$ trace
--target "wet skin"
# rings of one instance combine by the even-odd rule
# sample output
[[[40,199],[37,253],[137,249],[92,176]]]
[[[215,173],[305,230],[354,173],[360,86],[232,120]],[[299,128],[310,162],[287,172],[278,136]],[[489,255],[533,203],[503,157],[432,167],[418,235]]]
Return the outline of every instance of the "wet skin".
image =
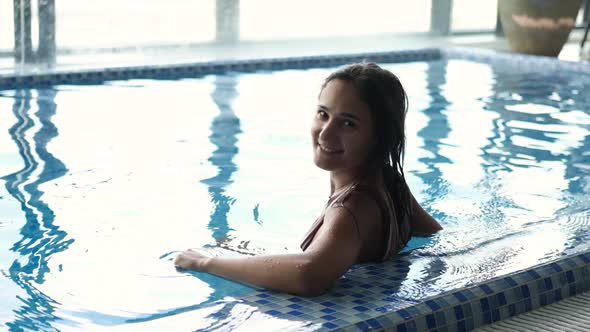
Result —
[[[314,161],[317,166],[330,172],[332,184],[336,190],[352,182],[359,177],[362,167],[366,165],[369,155],[376,143],[375,124],[367,104],[360,99],[356,88],[352,83],[341,80],[331,80],[320,93],[317,110],[311,126],[311,133],[314,155]]]

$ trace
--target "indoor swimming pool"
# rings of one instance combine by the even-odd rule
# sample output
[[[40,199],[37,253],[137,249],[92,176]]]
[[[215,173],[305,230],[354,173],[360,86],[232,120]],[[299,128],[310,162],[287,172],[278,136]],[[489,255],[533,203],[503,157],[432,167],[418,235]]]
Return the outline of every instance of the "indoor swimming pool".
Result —
[[[563,286],[528,271],[538,265],[576,256],[571,279],[589,286],[590,235],[590,72],[560,67],[558,61],[505,56],[431,50],[428,56],[392,55],[346,57],[246,63],[241,68],[220,65],[202,73],[176,68],[113,70],[110,79],[101,74],[56,74],[54,83],[0,79],[0,152],[0,325],[12,331],[155,330],[299,330],[334,329],[362,330],[399,323],[390,314],[398,314],[406,331],[447,327],[461,330],[535,307],[535,299],[512,304],[508,290],[515,288],[526,298],[521,283],[542,280],[544,290],[571,290],[570,276],[563,265],[550,265],[566,279]],[[405,174],[414,196],[445,228],[431,238],[414,238],[398,257],[386,263],[354,266],[326,296],[303,298],[255,289],[203,273],[176,271],[171,260],[185,248],[214,247],[229,255],[298,252],[300,240],[321,210],[329,193],[328,174],[314,166],[309,130],[322,80],[338,65],[361,59],[373,60],[398,75],[409,96]],[[432,299],[460,290],[456,303]],[[499,278],[508,284],[501,292],[485,283]],[[530,281],[508,277],[523,271],[532,276]],[[484,302],[481,296],[495,296]]]

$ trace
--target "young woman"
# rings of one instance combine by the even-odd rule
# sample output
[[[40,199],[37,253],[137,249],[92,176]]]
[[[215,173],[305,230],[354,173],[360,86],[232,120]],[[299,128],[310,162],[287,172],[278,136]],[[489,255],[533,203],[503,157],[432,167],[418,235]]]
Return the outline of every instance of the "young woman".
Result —
[[[416,201],[410,192],[405,180],[402,166],[405,142],[405,117],[407,109],[407,97],[401,83],[395,75],[373,63],[359,63],[346,66],[327,77],[320,92],[317,110],[311,127],[314,161],[317,166],[330,172],[331,195],[324,210],[308,232],[301,246],[304,252],[291,254],[230,258],[226,257],[212,257],[205,252],[190,249],[178,255],[173,263],[179,268],[207,272],[240,282],[274,290],[305,296],[315,296],[323,293],[355,263],[384,261],[390,258],[406,245],[412,234],[432,234],[443,228]]]

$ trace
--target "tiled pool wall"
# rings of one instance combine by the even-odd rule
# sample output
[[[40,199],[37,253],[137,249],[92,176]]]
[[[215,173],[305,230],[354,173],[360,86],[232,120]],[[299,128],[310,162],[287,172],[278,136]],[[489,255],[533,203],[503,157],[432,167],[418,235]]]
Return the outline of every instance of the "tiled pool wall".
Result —
[[[263,290],[257,291],[240,298],[241,303],[255,307],[259,311],[274,317],[314,323],[314,329],[344,331],[360,331],[379,330],[416,332],[425,331],[466,331],[524,313],[574,295],[590,290],[590,252],[565,257],[562,259],[473,285],[441,294],[412,303],[411,299],[393,296],[403,280],[403,267],[408,267],[402,258],[390,264],[370,264],[358,268],[352,273],[347,274],[351,279],[343,278],[329,294],[314,298],[304,298]],[[220,320],[231,319],[222,313],[217,313]]]
[[[264,290],[255,291],[237,300],[241,304],[257,307],[258,311],[276,318],[283,318],[308,324],[309,328],[324,330],[363,331],[371,330],[412,331],[466,331],[550,304],[561,299],[590,290],[590,250],[494,279],[420,300],[396,295],[410,264],[406,256],[402,255],[390,264],[373,264],[357,266],[341,280],[330,294],[314,298],[302,298]],[[485,50],[451,48],[447,49],[426,49],[377,53],[208,62],[153,66],[141,66],[109,68],[98,70],[57,71],[44,73],[26,73],[11,75],[0,75],[0,90],[20,88],[33,88],[61,84],[99,84],[106,81],[142,78],[168,79],[198,77],[229,72],[249,72],[261,70],[299,69],[328,67],[366,60],[381,63],[393,63],[447,59],[461,59],[494,65],[516,67],[523,71],[564,71],[590,74],[590,64],[559,61],[552,58],[508,54]],[[219,320],[227,319],[230,314],[222,311],[215,314]]]
[[[59,84],[99,84],[105,81],[146,78],[161,79],[191,78],[214,74],[220,74],[230,72],[238,72],[242,73],[265,70],[300,69],[329,67],[367,60],[384,63],[399,63],[403,62],[436,60],[442,58],[442,53],[440,49],[422,49],[394,52],[389,52],[358,54],[349,54],[328,56],[291,57],[279,58],[227,61],[202,62],[168,65],[146,66],[130,66],[88,70],[62,71],[57,70],[44,73],[20,73],[13,75],[0,75],[0,90],[14,88],[47,86]]]
[[[590,251],[505,276],[493,279],[480,284],[449,292],[429,299],[418,304],[387,313],[376,319],[384,328],[399,331],[466,331],[545,306],[565,298],[590,290]],[[352,326],[341,329],[348,331],[367,330],[372,327],[378,327],[367,322],[358,322]]]

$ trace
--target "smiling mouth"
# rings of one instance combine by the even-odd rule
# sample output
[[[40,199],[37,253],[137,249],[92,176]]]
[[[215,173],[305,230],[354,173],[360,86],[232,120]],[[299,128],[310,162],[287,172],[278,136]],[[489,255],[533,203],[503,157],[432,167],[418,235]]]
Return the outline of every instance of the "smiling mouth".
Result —
[[[319,147],[321,151],[326,152],[324,153],[334,154],[343,152],[344,151],[340,149],[336,149],[323,146],[320,144],[318,144]]]

